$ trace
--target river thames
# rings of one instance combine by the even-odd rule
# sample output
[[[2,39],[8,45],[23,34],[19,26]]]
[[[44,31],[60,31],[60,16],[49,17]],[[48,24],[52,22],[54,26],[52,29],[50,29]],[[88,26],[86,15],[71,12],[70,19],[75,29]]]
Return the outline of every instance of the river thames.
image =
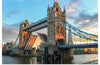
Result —
[[[98,64],[98,54],[85,54],[83,55],[74,55],[74,59],[71,61],[65,61],[69,64],[85,64],[83,63],[88,64]],[[16,57],[6,56],[2,56],[2,64],[31,64],[30,58],[31,59],[33,59],[33,64],[39,64],[39,62],[37,62],[37,58],[35,57]],[[91,61],[95,61],[96,62],[91,62]]]

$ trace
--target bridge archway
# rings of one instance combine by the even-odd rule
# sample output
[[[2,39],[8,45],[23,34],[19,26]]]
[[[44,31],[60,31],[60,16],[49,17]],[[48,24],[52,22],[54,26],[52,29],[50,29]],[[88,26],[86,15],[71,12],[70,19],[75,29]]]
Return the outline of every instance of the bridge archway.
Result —
[[[65,44],[65,40],[63,39],[58,39],[56,42],[57,45],[61,45]]]

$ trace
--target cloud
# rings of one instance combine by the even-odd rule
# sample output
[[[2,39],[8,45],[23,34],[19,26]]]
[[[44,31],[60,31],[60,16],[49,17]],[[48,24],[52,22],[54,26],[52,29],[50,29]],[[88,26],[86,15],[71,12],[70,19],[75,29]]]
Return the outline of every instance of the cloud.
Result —
[[[20,22],[19,22],[9,25],[10,29],[19,30],[19,28]]]
[[[90,31],[95,31],[96,30],[97,32],[98,24],[97,26],[98,17],[98,13],[97,13],[93,15],[87,14],[86,11],[81,11],[80,13],[78,9],[77,9],[79,5],[81,0],[70,0],[70,2],[66,4],[66,7],[67,15],[69,18],[70,19],[74,20],[74,25],[78,25],[78,28],[82,29],[86,31],[86,30],[92,32]],[[2,30],[3,30],[3,41],[15,41],[16,38],[18,34],[18,30],[19,28],[18,29],[19,25],[18,27],[19,23],[18,25],[16,23],[14,26],[14,24],[10,26],[9,26],[5,24],[2,25],[4,26]],[[14,11],[13,11],[7,14],[6,17],[9,17],[15,14],[19,14],[21,12],[18,10]],[[40,31],[36,31],[39,32],[47,33],[47,31],[48,30],[44,29]],[[77,12],[78,12],[78,15],[77,16],[73,15]],[[18,1],[25,1],[23,0],[15,0]],[[68,15],[69,14],[71,15]]]
[[[75,22],[76,24],[79,23],[81,22],[79,21],[84,21],[86,23],[90,23],[88,24],[92,23],[96,23],[98,20],[98,13],[97,13],[93,15],[85,14],[84,12],[80,12],[82,13],[79,13],[78,17]]]
[[[78,23],[78,27],[85,27],[96,24],[98,20],[98,13],[97,13],[93,15],[88,14],[82,11],[81,13],[80,11],[77,17],[75,16],[69,16],[69,19],[73,19],[74,21],[74,25],[77,25]]]
[[[76,12],[77,10],[78,5],[79,6],[81,0],[70,0],[70,2],[66,4],[66,8],[67,14],[72,14]]]
[[[15,30],[12,30],[13,33],[18,34],[19,32]]]
[[[22,13],[18,10],[14,10],[16,11],[12,11],[6,14],[7,19],[9,17],[10,17],[15,14],[19,14]]]
[[[82,11],[80,12],[79,12],[77,16],[71,16],[70,14],[69,19],[70,19],[74,21],[73,25],[74,25],[78,26],[76,27],[83,30],[87,32],[94,33],[90,31],[92,31],[92,29],[96,31],[94,32],[98,32],[97,28],[98,30],[98,13],[96,13],[93,15],[87,14],[86,11]]]
[[[20,22],[16,23],[13,24],[9,25],[8,25],[4,23],[2,25],[2,38],[3,42],[8,42],[15,41],[17,37],[19,32],[19,28]],[[45,28],[34,32],[33,35],[37,35],[37,32],[39,32],[47,34],[47,28]],[[35,41],[35,45],[39,44],[40,41],[41,43],[41,40],[38,36],[36,43]]]
[[[68,20],[73,21],[73,25],[76,26],[77,26],[77,28],[81,29],[88,32],[92,31],[92,29],[96,31],[97,33],[98,26],[98,22],[97,24],[98,20],[98,13],[96,13],[93,15],[92,15],[88,13],[87,14],[87,10],[80,10],[79,7],[80,9],[80,5],[82,1],[83,0],[70,0],[70,2],[66,4],[66,9],[67,15],[66,13]],[[83,6],[82,5],[82,7],[83,7]]]
[[[69,16],[69,20],[70,19],[74,20],[74,25],[79,25],[77,27],[80,29],[89,33],[94,33],[92,34],[99,32],[97,31],[98,29],[98,24],[97,26],[98,17],[98,13],[97,13],[93,15],[87,14],[86,11],[84,11],[78,12],[78,15],[77,16],[73,15],[78,11],[77,8],[79,4],[80,1],[78,0],[71,0],[71,1],[66,8],[67,14]],[[18,34],[19,24],[17,26],[16,22],[15,24],[8,26],[7,27],[5,23],[5,27],[3,27],[3,37],[2,38],[4,39],[2,40],[6,42],[15,41],[16,38]],[[35,47],[41,43],[42,42],[39,37],[38,37],[33,46],[34,47]],[[36,34],[37,32],[46,33],[47,35],[47,29],[46,28],[38,31],[36,31],[32,34]],[[17,11],[14,12],[14,11],[10,13],[9,12],[8,17],[9,17],[13,15],[14,14],[20,13]]]
[[[19,31],[13,28],[12,30],[11,26],[3,23],[2,26],[2,41],[4,42],[8,42],[15,41],[19,32]],[[16,25],[17,25],[17,24],[16,23]],[[18,28],[18,27],[17,26],[17,28]]]

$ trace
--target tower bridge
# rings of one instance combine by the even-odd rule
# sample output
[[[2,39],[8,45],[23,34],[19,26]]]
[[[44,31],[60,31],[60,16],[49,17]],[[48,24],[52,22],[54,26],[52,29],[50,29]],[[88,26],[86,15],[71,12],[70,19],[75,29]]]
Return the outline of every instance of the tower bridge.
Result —
[[[42,41],[45,45],[44,46],[44,54],[45,60],[44,58],[45,63],[49,63],[47,62],[48,58],[47,60],[48,55],[54,56],[52,55],[56,56],[54,57],[59,56],[59,58],[60,59],[55,61],[55,63],[59,63],[58,62],[61,63],[63,63],[63,59],[64,60],[72,59],[73,57],[73,52],[72,48],[85,48],[98,47],[98,36],[93,34],[87,33],[81,30],[70,24],[70,22],[67,22],[66,19],[66,12],[65,7],[63,11],[61,10],[60,6],[59,6],[57,1],[55,1],[53,7],[48,7],[47,12],[47,17],[40,20],[35,23],[31,24],[28,23],[28,20],[24,20],[26,21],[20,24],[20,29],[19,34],[17,40],[19,37],[19,48],[22,48],[23,49],[23,53],[22,50],[20,53],[24,54],[24,50],[26,53],[26,51],[31,52],[32,47],[35,41],[36,41],[37,35],[32,35],[32,32],[42,29],[46,27],[47,27],[48,31],[47,30],[48,34],[46,35],[42,33],[40,32],[39,31],[38,35]],[[74,40],[79,38],[81,40],[81,39],[83,39],[88,43],[82,44],[81,45],[81,41],[80,42],[80,44],[74,44],[72,43],[76,41],[77,40]],[[91,43],[91,41],[93,42],[95,43]],[[53,64],[53,61],[52,62]]]

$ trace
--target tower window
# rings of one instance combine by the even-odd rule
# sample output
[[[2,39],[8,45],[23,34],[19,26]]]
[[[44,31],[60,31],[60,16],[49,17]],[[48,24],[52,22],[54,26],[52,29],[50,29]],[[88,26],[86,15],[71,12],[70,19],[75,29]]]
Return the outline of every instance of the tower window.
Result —
[[[58,11],[58,8],[56,8],[56,11]]]
[[[26,27],[26,24],[23,25]]]

